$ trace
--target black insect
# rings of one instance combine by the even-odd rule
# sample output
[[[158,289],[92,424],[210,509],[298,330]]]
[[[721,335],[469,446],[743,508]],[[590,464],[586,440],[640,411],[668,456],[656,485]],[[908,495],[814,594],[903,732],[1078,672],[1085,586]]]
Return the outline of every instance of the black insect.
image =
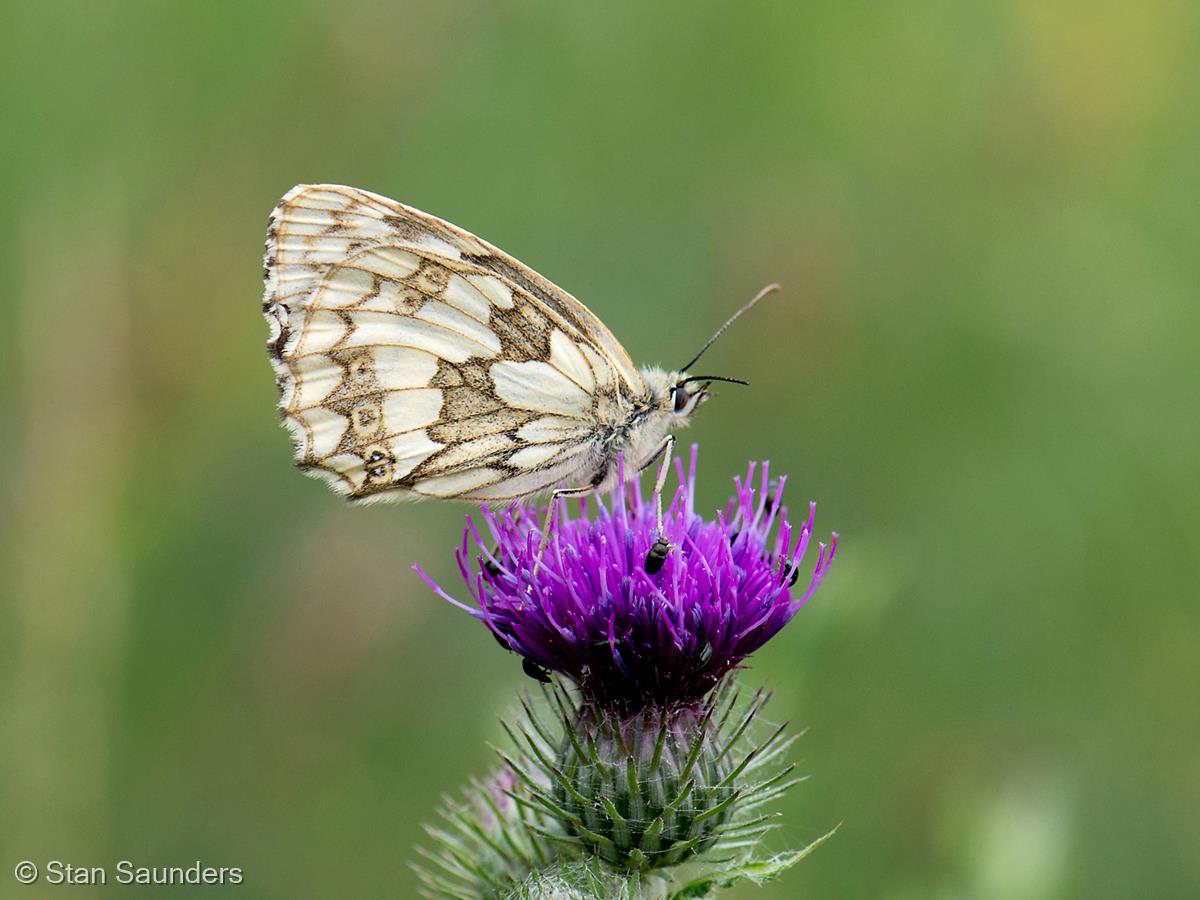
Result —
[[[644,566],[647,573],[652,575],[657,573],[662,569],[669,554],[671,546],[664,536],[659,536],[651,547],[647,555]]]
[[[768,486],[767,495],[764,508],[766,513],[770,514],[778,501],[780,492],[780,484],[779,479],[771,479]]]
[[[500,547],[497,545],[488,557],[481,557],[481,564],[484,571],[493,579],[500,575],[502,570],[497,561],[499,557]]]
[[[527,657],[522,659],[522,668],[525,674],[531,678],[541,683],[551,683],[551,678],[550,671]]]

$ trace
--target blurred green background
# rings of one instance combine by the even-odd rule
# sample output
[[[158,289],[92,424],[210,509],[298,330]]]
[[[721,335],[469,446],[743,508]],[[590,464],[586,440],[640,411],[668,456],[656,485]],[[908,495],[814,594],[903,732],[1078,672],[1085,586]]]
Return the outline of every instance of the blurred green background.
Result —
[[[710,352],[705,366],[752,380],[708,405],[687,437],[702,443],[703,501],[712,508],[749,457],[769,457],[845,542],[825,588],[745,675],[777,690],[773,716],[809,728],[797,751],[810,781],[789,796],[777,847],[798,846],[843,822],[839,834],[779,883],[731,897],[1033,900],[1200,896],[1199,417],[1200,10],[1192,2],[1049,2],[410,3],[373,3],[6,3],[0,49],[0,186],[3,604],[0,608],[0,896],[51,896],[11,880],[17,860],[243,867],[242,898],[413,896],[410,848],[441,795],[488,767],[496,720],[527,680],[481,627],[427,593],[408,567],[418,560],[447,584],[464,507],[444,504],[351,508],[291,467],[258,310],[266,213],[298,181],[344,182],[395,197],[481,234],[575,293],[609,323],[637,361],[679,365],[730,311],[770,280],[786,286]]]

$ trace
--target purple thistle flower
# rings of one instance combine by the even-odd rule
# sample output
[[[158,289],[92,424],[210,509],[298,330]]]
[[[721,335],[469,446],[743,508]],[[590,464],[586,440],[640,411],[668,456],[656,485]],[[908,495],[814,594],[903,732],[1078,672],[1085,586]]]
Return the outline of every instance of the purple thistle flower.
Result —
[[[499,512],[484,506],[480,512],[489,537],[482,536],[470,516],[456,558],[476,607],[454,600],[417,566],[413,567],[438,595],[483,621],[501,644],[525,657],[527,671],[553,670],[573,680],[588,700],[624,711],[698,703],[728,672],[772,638],[813,594],[826,575],[837,548],[836,532],[828,546],[822,543],[808,586],[796,597],[792,590],[813,530],[815,503],[800,528],[794,529],[779,501],[786,478],[780,478],[773,494],[767,464],[750,463],[745,478],[735,478],[736,496],[710,521],[696,514],[694,504],[697,447],[693,445],[688,471],[676,460],[680,485],[663,517],[664,546],[657,531],[654,498],[644,498],[637,479],[629,489],[621,473],[606,505],[597,494],[595,514],[589,517],[587,500],[581,501],[579,517],[570,518],[566,502],[559,503],[544,556],[537,560],[544,509],[518,502]]]

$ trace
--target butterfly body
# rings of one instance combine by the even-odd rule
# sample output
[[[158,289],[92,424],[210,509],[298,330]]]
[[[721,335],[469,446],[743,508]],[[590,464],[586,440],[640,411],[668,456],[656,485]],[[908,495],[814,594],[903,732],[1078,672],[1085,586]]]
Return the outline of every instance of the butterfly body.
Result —
[[[268,346],[280,391],[280,413],[293,438],[297,464],[356,501],[429,497],[500,501],[566,488],[579,489],[604,487],[616,479],[621,456],[629,478],[658,454],[670,430],[684,426],[708,393],[688,384],[686,376],[653,367],[637,369],[607,327],[578,300],[486,242],[442,220],[369,192],[336,185],[301,185],[286,194],[271,216],[266,247],[264,313],[272,331]]]

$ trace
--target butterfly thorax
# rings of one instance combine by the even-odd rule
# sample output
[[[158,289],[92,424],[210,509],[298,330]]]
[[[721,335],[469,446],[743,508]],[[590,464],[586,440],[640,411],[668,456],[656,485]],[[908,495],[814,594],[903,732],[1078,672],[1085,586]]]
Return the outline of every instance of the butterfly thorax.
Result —
[[[610,485],[617,477],[619,459],[623,456],[626,477],[631,477],[659,454],[668,433],[689,424],[692,412],[705,395],[699,394],[690,396],[677,412],[675,405],[676,387],[684,376],[679,373],[666,371],[658,367],[646,367],[639,370],[643,389],[631,398],[622,394],[597,401],[597,418],[605,424],[597,435],[597,471],[593,481],[600,485]]]

